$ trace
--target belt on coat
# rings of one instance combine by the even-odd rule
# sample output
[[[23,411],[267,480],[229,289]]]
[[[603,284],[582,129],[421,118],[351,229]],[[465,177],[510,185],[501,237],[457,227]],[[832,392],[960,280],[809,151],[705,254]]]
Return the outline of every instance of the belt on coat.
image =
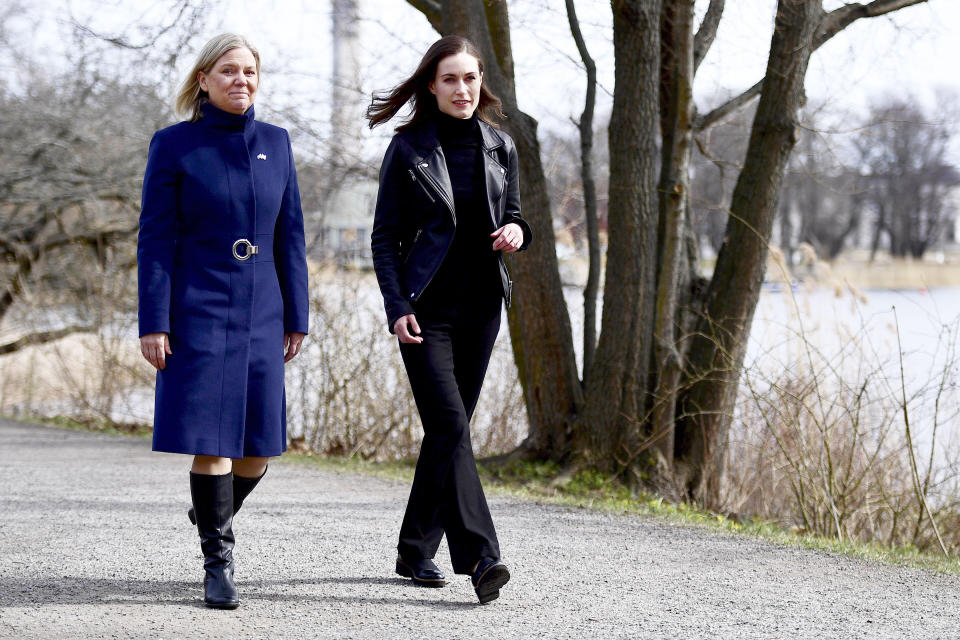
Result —
[[[180,259],[203,264],[228,267],[274,261],[273,233],[269,234],[258,234],[254,237],[248,236],[193,237],[185,236],[178,239],[177,254]]]

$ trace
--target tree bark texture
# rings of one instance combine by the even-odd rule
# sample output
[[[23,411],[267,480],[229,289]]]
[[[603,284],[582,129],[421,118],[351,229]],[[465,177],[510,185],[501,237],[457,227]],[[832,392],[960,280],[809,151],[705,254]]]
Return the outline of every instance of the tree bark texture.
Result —
[[[610,162],[607,265],[601,331],[581,422],[578,426],[578,446],[587,459],[600,468],[621,471],[637,448],[639,431],[646,405],[655,291],[656,236],[658,212],[656,192],[657,138],[659,127],[660,1],[614,0],[612,4],[614,20],[615,83],[613,108],[609,131]]]
[[[689,352],[687,374],[692,380],[682,399],[682,414],[678,423],[677,453],[688,495],[709,506],[716,496],[723,452],[751,323],[759,297],[772,227],[785,168],[796,139],[796,118],[804,97],[804,79],[813,45],[813,39],[822,13],[820,0],[779,0],[765,79],[743,167],[733,194],[726,235],[704,303],[700,327]]]
[[[649,440],[668,470],[672,465],[674,450],[674,427],[676,400],[681,370],[681,355],[678,349],[675,327],[678,319],[679,286],[684,260],[684,234],[686,206],[689,195],[689,173],[692,142],[694,55],[694,0],[664,0],[661,22],[661,67],[660,71],[661,149],[658,238],[659,253],[654,326],[654,382]]]

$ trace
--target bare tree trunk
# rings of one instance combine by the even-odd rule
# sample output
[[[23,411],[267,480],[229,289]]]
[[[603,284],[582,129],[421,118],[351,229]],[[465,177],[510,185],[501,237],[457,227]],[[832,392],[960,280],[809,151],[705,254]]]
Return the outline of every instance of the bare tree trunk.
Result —
[[[591,461],[601,468],[619,470],[626,466],[636,447],[644,407],[650,361],[655,293],[656,236],[657,222],[656,177],[657,135],[659,127],[658,90],[660,54],[660,2],[656,0],[613,0],[614,22],[615,82],[613,111],[609,128],[610,180],[609,237],[601,335],[587,393],[587,400],[578,431],[580,447]]]
[[[760,292],[768,246],[784,171],[796,138],[797,115],[803,101],[804,78],[822,12],[819,0],[780,0],[765,78],[744,165],[734,192],[726,235],[706,297],[700,328],[689,353],[688,362],[692,383],[682,398],[683,414],[678,423],[678,463],[682,466],[687,494],[708,505],[715,500],[725,443],[749,331]]]
[[[881,204],[878,208],[877,213],[877,220],[872,234],[870,256],[869,260],[872,264],[875,261],[876,255],[879,249],[880,242],[883,232],[886,227],[886,220],[887,216],[885,211],[885,207]]]
[[[669,472],[674,454],[674,430],[676,399],[681,370],[681,356],[678,350],[675,327],[678,317],[679,285],[684,251],[683,236],[689,187],[689,172],[692,142],[693,111],[692,86],[694,74],[694,0],[665,0],[661,22],[661,161],[659,191],[659,248],[660,252],[654,325],[655,385],[653,399],[651,430],[652,443]]]
[[[568,22],[586,71],[587,83],[584,109],[578,124],[581,154],[581,177],[583,188],[585,217],[589,257],[588,276],[584,292],[584,310],[582,386],[587,387],[595,355],[597,338],[596,333],[596,313],[601,267],[601,256],[598,223],[596,185],[593,173],[593,123],[596,93],[597,73],[595,62],[590,55],[582,35],[573,0],[565,0]]]

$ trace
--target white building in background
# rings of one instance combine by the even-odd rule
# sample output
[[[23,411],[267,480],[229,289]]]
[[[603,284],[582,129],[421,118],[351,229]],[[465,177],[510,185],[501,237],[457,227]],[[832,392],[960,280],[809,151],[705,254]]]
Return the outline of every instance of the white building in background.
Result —
[[[359,62],[360,26],[358,0],[332,0],[333,74],[330,154],[324,166],[333,182],[318,211],[307,216],[319,226],[318,237],[310,252],[313,257],[347,267],[372,267],[370,237],[378,188],[377,181],[351,168],[360,165],[363,143],[363,115],[368,99],[361,85],[362,74]]]
[[[317,245],[313,252],[316,257],[333,262],[339,266],[365,268],[373,266],[370,245],[370,236],[378,189],[377,181],[354,179],[347,183],[342,183],[328,198],[324,207]]]

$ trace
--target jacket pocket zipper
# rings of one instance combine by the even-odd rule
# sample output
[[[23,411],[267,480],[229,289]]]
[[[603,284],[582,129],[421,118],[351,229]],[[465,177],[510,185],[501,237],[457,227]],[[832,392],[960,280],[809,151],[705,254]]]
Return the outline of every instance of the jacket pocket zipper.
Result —
[[[431,195],[425,184],[421,181],[418,180],[413,170],[411,169],[407,169],[413,181],[414,182],[420,185],[423,191],[430,201],[435,204],[436,202],[435,198]]]
[[[403,260],[404,264],[408,262],[413,252],[415,246],[422,234],[423,229],[418,227],[410,244],[410,248],[407,252]]]

